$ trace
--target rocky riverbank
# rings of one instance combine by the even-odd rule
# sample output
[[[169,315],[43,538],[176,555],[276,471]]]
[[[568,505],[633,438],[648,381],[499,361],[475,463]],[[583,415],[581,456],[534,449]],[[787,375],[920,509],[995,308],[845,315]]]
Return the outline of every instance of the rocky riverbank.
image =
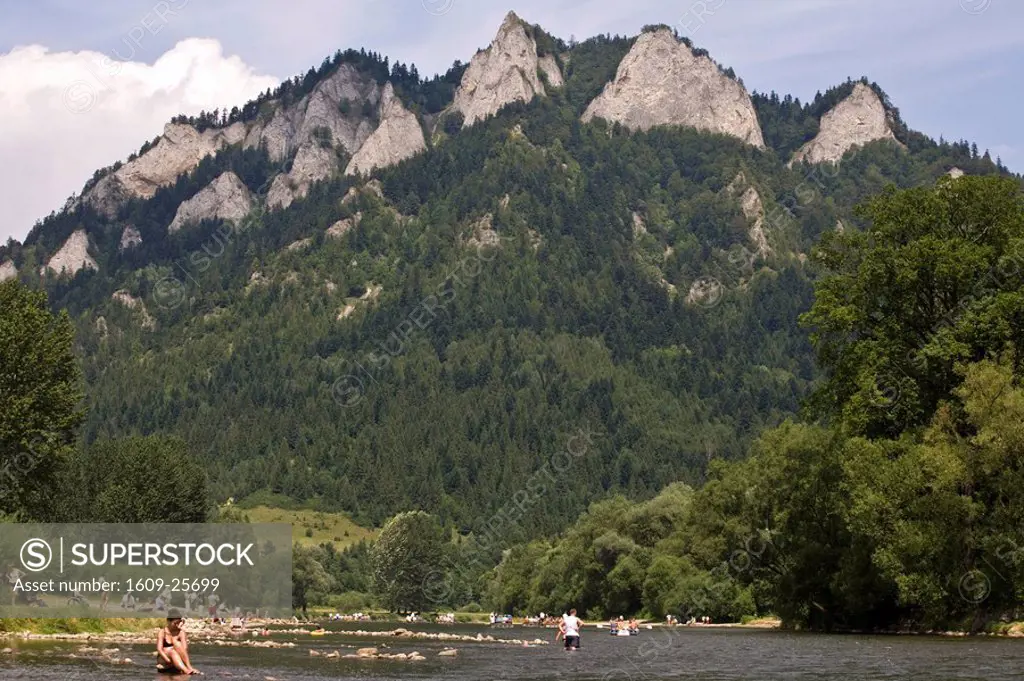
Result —
[[[192,643],[234,647],[284,648],[297,646],[293,643],[272,640],[270,636],[294,635],[299,636],[312,636],[314,631],[304,628],[266,629],[270,626],[281,626],[287,622],[269,620],[250,623],[250,628],[243,631],[233,631],[226,625],[213,624],[202,620],[187,620],[186,629]],[[481,633],[466,635],[443,632],[421,632],[399,628],[392,630],[379,631],[365,630],[344,630],[326,631],[319,635],[325,637],[392,638],[411,640],[432,640],[450,642],[492,643],[520,646],[549,645],[548,641],[537,638],[531,640],[499,638]],[[74,641],[115,644],[144,644],[153,642],[156,632],[156,626],[151,631],[62,633],[6,632],[0,638],[40,641]]]

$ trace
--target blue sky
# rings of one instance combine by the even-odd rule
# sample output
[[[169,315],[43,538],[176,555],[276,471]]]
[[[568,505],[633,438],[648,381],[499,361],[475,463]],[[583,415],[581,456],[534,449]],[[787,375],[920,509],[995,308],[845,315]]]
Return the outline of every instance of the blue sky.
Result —
[[[1024,69],[1024,2],[1009,0],[466,0],[36,0],[0,0],[0,158],[10,159],[0,170],[0,238],[24,236],[34,221],[62,204],[96,169],[122,158],[158,133],[171,114],[240,103],[279,81],[314,66],[338,48],[367,47],[404,62],[415,62],[423,74],[443,71],[456,59],[468,60],[478,48],[486,46],[509,8],[560,37],[583,39],[599,33],[636,34],[645,23],[670,23],[723,64],[732,67],[750,90],[786,92],[805,99],[849,77],[867,76],[881,85],[911,127],[938,138],[974,140],[1017,172],[1024,170],[1024,134],[1019,123],[1021,73]]]

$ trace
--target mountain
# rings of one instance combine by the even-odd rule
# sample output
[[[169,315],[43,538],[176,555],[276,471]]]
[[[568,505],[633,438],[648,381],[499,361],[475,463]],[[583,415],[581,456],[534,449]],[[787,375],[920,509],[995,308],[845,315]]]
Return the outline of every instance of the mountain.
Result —
[[[432,79],[366,49],[339,51],[319,66],[240,107],[176,119],[131,157],[97,172],[79,195],[34,227],[25,241],[0,247],[0,274],[48,290],[51,304],[72,314],[87,383],[86,441],[127,434],[172,433],[182,437],[205,463],[220,498],[269,492],[351,513],[362,523],[378,523],[398,511],[424,507],[463,529],[515,511],[509,534],[560,530],[592,500],[614,491],[645,498],[675,479],[698,485],[712,460],[742,458],[752,437],[796,412],[817,376],[800,314],[808,309],[817,266],[808,256],[824,233],[863,226],[854,206],[888,186],[924,186],[955,170],[970,175],[1007,172],[964,142],[936,142],[909,129],[879,86],[862,79],[837,85],[809,102],[746,90],[734,73],[664,26],[647,27],[638,37],[603,36],[569,44],[509,13],[489,47]],[[565,459],[568,442],[587,437],[586,455]]]

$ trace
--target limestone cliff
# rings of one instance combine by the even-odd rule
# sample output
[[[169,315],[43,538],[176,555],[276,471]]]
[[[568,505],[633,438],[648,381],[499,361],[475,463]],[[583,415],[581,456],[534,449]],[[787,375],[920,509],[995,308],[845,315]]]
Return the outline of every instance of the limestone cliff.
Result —
[[[547,81],[548,85],[554,88],[558,88],[563,87],[564,83],[561,71],[553,55],[549,54],[539,58],[538,64]]]
[[[891,128],[889,115],[879,97],[872,88],[858,81],[850,95],[821,117],[819,133],[813,139],[802,146],[794,155],[789,165],[803,161],[808,163],[837,162],[851,149],[874,141],[886,139],[896,141]]]
[[[60,275],[65,274],[73,276],[83,269],[98,269],[96,262],[88,253],[89,239],[84,229],[79,229],[68,238],[59,250],[55,253],[41,270],[44,274],[48,269]]]
[[[306,196],[312,183],[329,177],[337,171],[338,167],[337,155],[334,149],[317,140],[309,140],[300,147],[293,162],[291,172],[286,175],[282,174],[275,177],[267,196],[267,205],[271,208],[285,208],[293,202]]]
[[[275,102],[269,102],[267,118],[247,123],[238,122],[224,128],[211,128],[201,132],[189,124],[169,123],[155,146],[137,158],[99,180],[82,198],[107,218],[114,218],[120,206],[131,198],[151,198],[160,187],[173,184],[181,174],[193,170],[202,159],[227,146],[241,143],[251,148],[265,143],[272,160],[281,161],[320,136],[329,147],[340,147],[350,154],[355,153],[373,131],[375,122],[364,115],[364,102],[375,107],[380,99],[381,88],[373,78],[363,75],[352,64],[341,64],[333,74],[317,84],[311,92],[293,105],[285,107]],[[305,178],[293,178],[292,186],[301,187],[305,182],[325,179],[337,169],[321,163],[309,169]]]
[[[234,173],[229,171],[222,174],[207,186],[191,198],[181,203],[173,220],[168,228],[168,233],[174,233],[187,224],[200,222],[205,219],[218,219],[238,222],[251,212],[252,198],[248,189]]]
[[[535,95],[545,95],[544,87],[537,74],[540,66],[535,40],[529,35],[523,22],[514,12],[510,12],[506,17],[493,41],[487,49],[479,51],[472,59],[456,92],[452,108],[462,113],[464,117],[464,127],[495,114],[504,106],[517,101],[529,102]]]
[[[395,93],[392,85],[389,81],[385,86],[381,100],[381,121],[378,127],[363,144],[351,160],[346,169],[346,174],[369,173],[375,169],[388,167],[426,150],[426,142],[420,123],[414,114],[405,108]]]
[[[7,281],[5,280],[16,278],[18,274],[17,268],[11,260],[6,260],[0,264],[0,282]]]
[[[237,123],[222,129],[208,129],[201,133],[188,124],[169,123],[155,146],[134,160],[127,163],[114,172],[104,177],[87,193],[85,200],[100,213],[112,218],[123,201],[134,197],[151,198],[160,187],[173,184],[180,174],[190,171],[204,158],[226,146],[241,142],[245,136],[245,124]]]
[[[280,161],[314,138],[314,131],[323,130],[328,131],[330,144],[341,147],[350,154],[354,153],[373,132],[373,122],[361,114],[364,101],[375,107],[380,99],[381,89],[374,79],[362,74],[352,64],[341,64],[333,74],[316,85],[310,93],[290,107],[277,107],[269,121],[254,123],[245,137],[245,147],[257,147],[265,143],[272,161]]]
[[[676,39],[669,29],[660,29],[641,34],[619,65],[615,78],[585,110],[582,119],[586,122],[596,117],[621,124],[633,130],[644,130],[661,125],[678,125],[715,133],[731,135],[759,148],[764,148],[763,136],[750,96],[742,85],[725,74],[706,56],[696,56],[690,47]]]

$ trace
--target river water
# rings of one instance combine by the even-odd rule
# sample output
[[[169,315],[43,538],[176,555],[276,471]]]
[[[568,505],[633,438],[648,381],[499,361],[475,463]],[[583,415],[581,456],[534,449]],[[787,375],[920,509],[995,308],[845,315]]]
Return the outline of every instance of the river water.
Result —
[[[193,643],[192,663],[209,678],[296,681],[335,679],[514,681],[568,679],[583,681],[652,681],[656,679],[697,679],[709,681],[761,681],[769,679],[822,680],[1006,681],[1024,679],[1024,639],[895,636],[819,635],[758,630],[679,627],[675,629],[645,630],[633,637],[613,637],[601,630],[585,630],[580,651],[567,652],[554,644],[530,647],[490,643],[454,642],[460,653],[456,658],[436,657],[447,644],[441,641],[364,638],[329,634],[323,637],[280,635],[275,640],[295,642],[298,647],[289,649],[235,648]],[[15,648],[14,654],[0,655],[0,679],[26,681],[78,681],[86,679],[168,679],[153,672],[153,646],[122,646],[119,655],[133,659],[132,665],[118,665],[71,657],[83,644],[48,642],[0,642]],[[343,656],[359,647],[386,644],[390,653],[418,651],[428,659],[420,662],[330,659],[310,656],[310,648],[323,653],[338,650]],[[521,628],[491,630],[467,626],[447,627],[419,626],[415,629],[471,634],[484,631],[498,638],[553,641],[553,630]]]

